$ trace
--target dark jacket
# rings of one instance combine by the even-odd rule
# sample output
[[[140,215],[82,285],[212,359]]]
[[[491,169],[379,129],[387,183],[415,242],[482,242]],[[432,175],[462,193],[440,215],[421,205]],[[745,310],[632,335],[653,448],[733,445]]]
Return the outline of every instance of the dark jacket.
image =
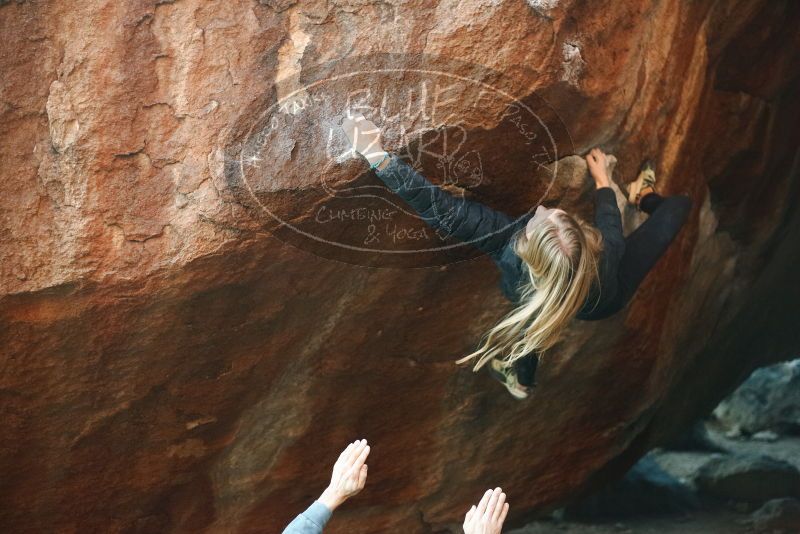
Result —
[[[471,243],[494,260],[501,272],[500,287],[505,296],[516,305],[521,303],[520,287],[529,280],[527,267],[515,252],[513,246],[515,234],[524,229],[532,213],[515,219],[504,213],[492,209],[478,202],[453,196],[429,181],[406,162],[396,155],[390,155],[390,161],[384,169],[375,171],[379,178],[393,191],[418,212],[421,217],[442,237],[452,236],[464,242]],[[585,304],[576,317],[583,320],[601,319],[613,313],[612,307],[618,292],[617,269],[625,249],[621,217],[613,190],[607,187],[595,190],[595,207],[594,224],[603,236],[603,248],[599,262],[599,281],[593,287]]]

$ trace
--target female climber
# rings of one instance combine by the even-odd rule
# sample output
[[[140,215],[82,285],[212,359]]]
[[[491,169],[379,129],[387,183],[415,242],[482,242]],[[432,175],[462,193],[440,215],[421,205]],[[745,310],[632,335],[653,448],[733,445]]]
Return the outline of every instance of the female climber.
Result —
[[[649,215],[648,219],[627,237],[623,237],[621,217],[609,179],[605,154],[598,148],[592,149],[586,157],[589,171],[596,184],[594,227],[560,209],[538,206],[535,212],[517,220],[477,202],[455,197],[433,184],[400,158],[383,150],[380,141],[380,129],[361,115],[344,118],[341,126],[356,151],[366,158],[381,180],[421,215],[428,225],[473,245],[491,256],[501,271],[501,290],[516,307],[490,329],[477,349],[456,363],[475,361],[474,372],[489,362],[489,371],[517,399],[525,399],[536,384],[535,375],[539,355],[554,345],[571,319],[598,320],[614,314],[626,305],[646,275],[665,251],[687,219],[691,208],[691,200],[685,196],[662,197],[655,190],[655,173],[650,163],[645,163],[636,181],[630,185],[628,201]]]

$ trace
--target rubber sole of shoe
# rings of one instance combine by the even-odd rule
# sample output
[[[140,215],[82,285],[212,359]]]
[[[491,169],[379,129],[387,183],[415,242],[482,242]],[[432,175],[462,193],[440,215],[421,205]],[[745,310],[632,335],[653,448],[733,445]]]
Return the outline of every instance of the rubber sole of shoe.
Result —
[[[655,172],[654,167],[651,161],[647,160],[643,164],[637,177],[636,180],[629,185],[628,194],[628,202],[633,205],[638,206],[639,196],[643,188],[650,187],[655,192]],[[652,179],[648,180],[647,178],[648,174],[652,176]]]
[[[490,364],[488,367],[489,372],[495,380],[501,383],[512,396],[513,397],[518,400],[523,400],[528,398],[528,394],[516,389],[509,385],[505,378],[504,374],[494,369]]]

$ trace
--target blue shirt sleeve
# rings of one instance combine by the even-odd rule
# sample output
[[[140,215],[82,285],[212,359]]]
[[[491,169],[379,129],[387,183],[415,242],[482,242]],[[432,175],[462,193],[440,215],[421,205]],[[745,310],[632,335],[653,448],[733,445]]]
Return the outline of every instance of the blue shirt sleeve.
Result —
[[[284,530],[282,534],[321,534],[324,527],[332,515],[332,511],[320,502],[315,500],[306,510],[295,518]]]

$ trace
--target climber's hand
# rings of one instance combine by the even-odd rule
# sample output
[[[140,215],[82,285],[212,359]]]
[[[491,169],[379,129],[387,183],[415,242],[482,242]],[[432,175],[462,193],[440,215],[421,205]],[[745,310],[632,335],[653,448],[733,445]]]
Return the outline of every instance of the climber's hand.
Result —
[[[380,141],[380,129],[373,123],[367,120],[362,114],[358,113],[344,118],[341,126],[354,149],[367,159],[371,166],[383,159],[386,153],[383,148]]]
[[[366,440],[359,440],[352,443],[341,453],[334,466],[330,484],[322,494],[318,500],[331,510],[335,509],[349,498],[355,495],[363,489],[367,478],[367,466],[365,462],[370,450]]]
[[[465,534],[500,534],[502,526],[508,512],[509,506],[505,501],[506,496],[499,487],[492,490],[487,490],[477,507],[473,505],[466,515],[463,526]]]
[[[605,154],[600,148],[593,148],[585,157],[591,175],[595,182],[597,188],[608,187],[610,186],[610,180],[607,173],[608,162]]]

